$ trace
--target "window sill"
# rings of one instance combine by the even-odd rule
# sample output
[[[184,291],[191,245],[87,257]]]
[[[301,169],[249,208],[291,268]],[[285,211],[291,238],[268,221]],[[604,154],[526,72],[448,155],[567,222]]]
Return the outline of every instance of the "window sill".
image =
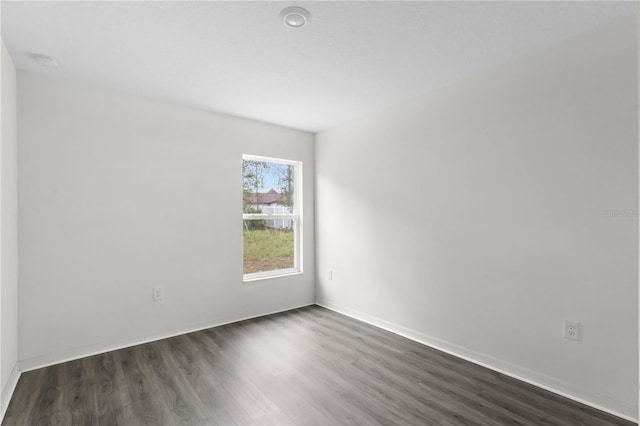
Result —
[[[268,272],[257,273],[247,274],[243,275],[243,282],[251,282],[277,278],[285,277],[302,274],[302,271],[298,269],[286,269],[288,270],[283,270]]]

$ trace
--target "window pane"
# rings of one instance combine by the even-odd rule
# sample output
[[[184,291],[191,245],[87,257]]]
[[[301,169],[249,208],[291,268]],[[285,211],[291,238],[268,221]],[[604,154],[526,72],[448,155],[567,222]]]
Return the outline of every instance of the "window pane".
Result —
[[[295,269],[299,261],[296,257],[297,238],[299,238],[295,215],[299,214],[295,205],[296,178],[295,174],[300,171],[300,164],[246,155],[243,159],[243,214],[293,215],[289,217],[258,219],[243,219],[243,243],[244,249],[243,266],[244,274],[263,273],[272,272]]]
[[[295,268],[295,263],[294,256],[295,252],[294,235],[294,219],[284,218],[286,219],[244,220],[243,238],[244,242],[244,265],[243,269],[245,274]],[[280,226],[287,223],[290,226]],[[275,221],[271,225],[270,221]]]
[[[273,162],[244,159],[243,164],[243,213],[255,214],[259,213],[278,214],[292,214],[294,209],[295,178],[293,165]]]

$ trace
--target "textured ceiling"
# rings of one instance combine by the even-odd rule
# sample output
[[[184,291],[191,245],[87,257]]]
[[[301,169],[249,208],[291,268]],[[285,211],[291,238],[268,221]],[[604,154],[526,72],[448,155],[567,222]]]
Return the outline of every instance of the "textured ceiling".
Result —
[[[18,68],[35,72],[46,72],[71,80],[208,110],[226,113],[310,131],[322,130],[402,100],[422,94],[508,61],[637,13],[638,5],[634,2],[398,2],[187,2],[10,2],[2,1],[2,36]],[[312,15],[309,25],[298,29],[286,28],[279,19],[280,10],[289,5],[303,5]],[[56,59],[60,66],[53,71],[45,71],[29,57],[29,53],[46,54]]]

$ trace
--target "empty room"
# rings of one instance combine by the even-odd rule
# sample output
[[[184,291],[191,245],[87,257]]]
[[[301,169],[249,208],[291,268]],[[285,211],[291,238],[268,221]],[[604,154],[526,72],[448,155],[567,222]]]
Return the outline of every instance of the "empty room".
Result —
[[[0,98],[0,417],[1,425],[195,425],[632,425],[638,423],[639,345],[639,104],[638,83],[640,4],[632,1],[0,1],[2,48]]]

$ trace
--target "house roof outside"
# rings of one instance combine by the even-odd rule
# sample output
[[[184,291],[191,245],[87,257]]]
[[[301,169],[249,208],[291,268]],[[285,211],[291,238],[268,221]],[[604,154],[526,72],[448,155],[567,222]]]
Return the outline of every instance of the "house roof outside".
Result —
[[[268,192],[264,193],[245,193],[245,203],[255,205],[255,204],[262,205],[278,204],[286,202],[287,198],[285,194],[281,194],[271,188]]]

